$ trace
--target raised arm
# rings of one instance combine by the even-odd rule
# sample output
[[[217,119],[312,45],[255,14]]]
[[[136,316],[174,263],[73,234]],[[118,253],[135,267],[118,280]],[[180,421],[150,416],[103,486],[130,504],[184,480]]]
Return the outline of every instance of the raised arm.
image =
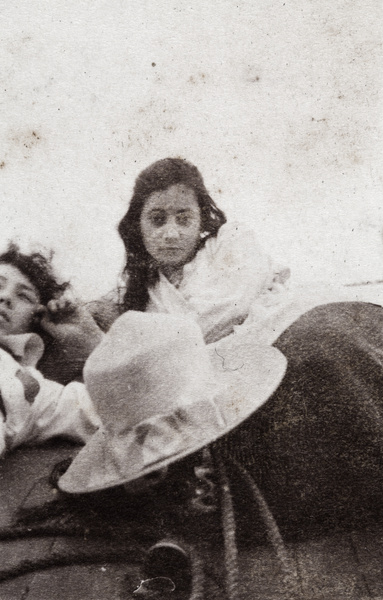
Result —
[[[64,384],[82,376],[82,370],[87,358],[100,341],[104,335],[87,309],[84,305],[76,304],[66,298],[62,297],[61,299],[50,302],[43,314],[40,324],[43,331],[46,350],[38,366],[44,376]]]

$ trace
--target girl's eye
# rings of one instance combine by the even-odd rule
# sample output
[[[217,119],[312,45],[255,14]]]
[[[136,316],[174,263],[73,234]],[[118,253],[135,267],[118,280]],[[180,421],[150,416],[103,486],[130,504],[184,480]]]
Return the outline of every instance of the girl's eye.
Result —
[[[151,223],[156,227],[160,227],[164,225],[166,221],[166,217],[163,215],[152,215],[150,221],[151,219]]]
[[[31,297],[24,293],[19,293],[18,296],[20,299],[31,304],[35,303],[34,302],[34,298],[33,300]]]
[[[177,223],[182,226],[186,226],[189,224],[190,220],[189,216],[187,215],[179,215],[177,218]]]

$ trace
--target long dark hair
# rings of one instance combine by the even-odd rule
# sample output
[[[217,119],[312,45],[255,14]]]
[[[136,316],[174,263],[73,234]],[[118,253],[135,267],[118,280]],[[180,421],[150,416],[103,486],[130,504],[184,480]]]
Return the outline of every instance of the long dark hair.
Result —
[[[118,231],[123,241],[126,252],[126,263],[123,274],[128,285],[120,308],[122,312],[130,310],[145,311],[149,298],[148,288],[153,286],[158,280],[159,275],[158,270],[152,258],[146,249],[143,242],[140,224],[141,214],[146,200],[152,193],[165,190],[176,184],[183,184],[194,191],[201,213],[201,240],[198,246],[197,251],[205,244],[207,239],[216,236],[220,228],[226,221],[225,215],[216,205],[208,193],[199,170],[192,164],[183,159],[177,158],[165,158],[154,163],[140,173],[136,180],[132,198],[127,212],[119,224]]]

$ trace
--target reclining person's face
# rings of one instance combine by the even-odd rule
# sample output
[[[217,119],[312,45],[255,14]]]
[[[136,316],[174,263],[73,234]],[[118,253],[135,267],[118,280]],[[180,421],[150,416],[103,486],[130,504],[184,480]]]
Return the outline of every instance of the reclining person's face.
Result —
[[[147,199],[143,208],[140,220],[141,231],[144,244],[147,251],[157,263],[160,269],[166,269],[179,268],[191,260],[199,242],[201,229],[201,212],[194,191],[183,184],[175,184],[165,190],[152,193]]]
[[[33,319],[40,306],[40,296],[38,290],[24,274],[11,264],[5,263],[0,263],[0,334],[21,334],[31,331]]]

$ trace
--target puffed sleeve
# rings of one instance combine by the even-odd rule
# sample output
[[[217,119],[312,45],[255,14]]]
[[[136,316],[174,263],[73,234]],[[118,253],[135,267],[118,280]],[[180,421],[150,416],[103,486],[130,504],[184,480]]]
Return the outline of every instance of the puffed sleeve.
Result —
[[[222,225],[217,237],[208,240],[204,249],[197,256],[194,274],[194,284],[186,285],[183,294],[185,299],[195,312],[207,343],[212,343],[232,333],[235,326],[240,324],[246,319],[255,300],[262,297],[274,288],[279,271],[274,265],[269,256],[263,252],[256,238],[255,232],[246,226],[240,224]]]
[[[77,382],[72,382],[65,386],[53,381],[45,379],[38,371],[32,368],[28,368],[23,370],[37,382],[39,390],[32,402],[23,401],[23,414],[19,409],[15,416],[15,409],[8,411],[6,423],[7,429],[7,446],[11,449],[23,444],[35,445],[57,436],[65,437],[77,442],[86,443],[102,423],[83,383]],[[18,391],[13,381],[13,396]],[[24,379],[20,379],[20,387],[25,385]],[[17,422],[14,416],[18,417]]]

